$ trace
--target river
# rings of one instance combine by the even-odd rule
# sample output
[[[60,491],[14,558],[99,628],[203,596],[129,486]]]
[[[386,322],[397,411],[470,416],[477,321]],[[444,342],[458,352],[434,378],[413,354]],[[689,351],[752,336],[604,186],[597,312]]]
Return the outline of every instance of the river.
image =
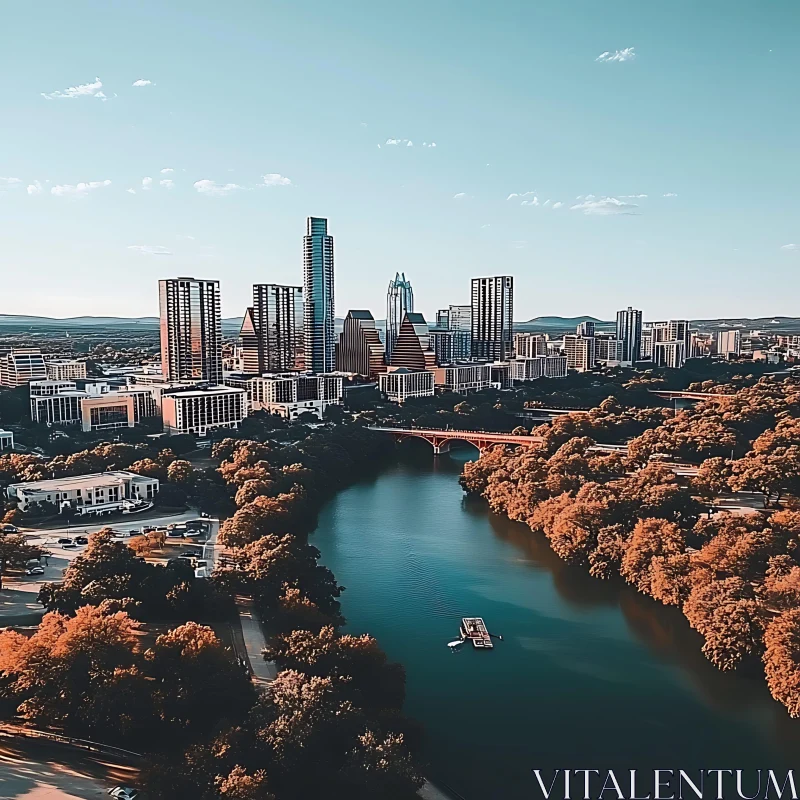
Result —
[[[483,501],[465,497],[457,481],[462,464],[475,450],[434,458],[426,444],[414,441],[402,447],[400,460],[387,470],[340,493],[323,508],[312,542],[346,590],[341,599],[349,633],[372,632],[391,658],[404,664],[407,671],[407,713],[424,723],[430,778],[453,789],[467,800],[521,800],[541,797],[531,769],[774,768],[797,767],[800,728],[769,695],[761,677],[719,673],[700,653],[701,640],[677,610],[663,607],[621,583],[593,580],[582,568],[565,566],[548,548],[545,539],[520,524],[489,513]],[[445,645],[456,637],[461,616],[483,616],[491,632],[504,636],[490,653],[465,646],[454,654]]]

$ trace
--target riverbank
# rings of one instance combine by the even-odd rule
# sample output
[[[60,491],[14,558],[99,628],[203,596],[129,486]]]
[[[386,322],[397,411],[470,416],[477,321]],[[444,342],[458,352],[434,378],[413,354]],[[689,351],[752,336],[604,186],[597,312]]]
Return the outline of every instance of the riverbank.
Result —
[[[403,662],[407,671],[407,713],[424,724],[431,780],[451,786],[467,800],[530,800],[536,791],[531,768],[652,768],[668,762],[685,769],[715,763],[741,768],[789,765],[800,742],[800,729],[770,697],[762,684],[746,676],[719,673],[700,653],[699,638],[676,610],[662,607],[620,582],[599,581],[557,559],[544,540],[520,524],[489,513],[483,501],[466,498],[457,483],[461,464],[449,457],[434,459],[423,443],[418,451],[412,443],[400,449],[400,460],[376,476],[343,490],[324,506],[311,541],[347,590],[341,597],[348,633],[372,632],[391,658]],[[445,644],[455,636],[461,615],[483,615],[490,627],[505,637],[492,652],[449,652]]]

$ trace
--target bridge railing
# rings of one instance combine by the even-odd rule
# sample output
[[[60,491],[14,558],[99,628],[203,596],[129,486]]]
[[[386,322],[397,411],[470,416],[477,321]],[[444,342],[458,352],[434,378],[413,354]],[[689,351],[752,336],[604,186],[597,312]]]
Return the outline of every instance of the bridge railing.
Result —
[[[133,760],[138,760],[142,758],[142,754],[111,745],[69,736],[62,733],[37,729],[11,723],[0,723],[0,732],[10,736],[16,736],[26,738],[41,739],[79,748],[88,751]]]

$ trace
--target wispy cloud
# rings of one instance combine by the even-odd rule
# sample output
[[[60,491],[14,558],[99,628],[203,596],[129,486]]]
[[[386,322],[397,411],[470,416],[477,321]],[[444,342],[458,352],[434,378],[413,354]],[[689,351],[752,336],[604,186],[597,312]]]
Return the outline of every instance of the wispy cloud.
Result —
[[[244,188],[234,183],[221,184],[209,179],[204,179],[198,181],[193,184],[194,188],[200,193],[216,196],[225,196],[236,190]]]
[[[524,249],[527,245],[527,240],[516,240],[511,242],[512,247],[516,249]]]
[[[169,256],[173,255],[173,252],[164,246],[156,245],[129,245],[128,249],[143,255],[152,256]]]
[[[22,184],[22,180],[18,178],[14,177],[4,177],[0,176],[0,190],[7,188],[16,188]]]
[[[624,202],[618,198],[610,197],[603,197],[597,198],[593,195],[589,195],[584,198],[582,202],[572,206],[571,210],[580,211],[587,215],[628,215],[637,214],[638,204]]]
[[[94,82],[66,88],[65,90],[59,90],[48,93],[40,93],[41,96],[49,100],[56,99],[72,99],[80,97],[95,97],[103,100],[107,99],[105,94],[101,91],[103,86],[102,81],[96,77]]]
[[[792,251],[796,251],[800,250],[800,245],[794,243],[791,243],[781,246],[781,250]]]
[[[75,185],[57,185],[52,187],[50,191],[52,195],[79,198],[87,196],[93,190],[111,185],[112,181],[107,179],[103,181],[81,182]]]
[[[607,63],[620,62],[618,63],[634,60],[636,56],[634,47],[630,47],[622,50],[611,51],[607,51],[599,55],[595,60],[596,62]]]
[[[648,197],[648,195],[646,194],[633,194],[631,195],[622,195],[618,196],[621,198],[628,199],[643,199]]]
[[[164,168],[160,170],[161,174],[166,174],[174,172],[174,169],[172,168]]]
[[[142,189],[146,191],[152,187],[153,182],[153,178],[148,176],[143,178],[141,184],[142,182]]]
[[[664,194],[663,193],[662,197],[669,198],[673,198],[679,196],[675,193],[669,192]]]
[[[558,209],[562,207],[563,206],[563,202],[559,201],[556,201],[552,206],[553,209]]]
[[[292,184],[291,180],[289,178],[277,173],[269,173],[262,176],[262,186],[272,187],[279,186],[287,186]]]
[[[26,190],[29,195],[33,195],[42,193],[43,189],[42,184],[38,180],[34,180],[32,184],[28,185]]]
[[[458,200],[470,199],[472,197],[471,196],[464,192],[461,192],[454,194],[453,199]]]
[[[159,180],[159,185],[164,188],[168,189],[172,189],[175,185],[173,180],[169,179],[165,179],[160,181]]]
[[[537,192],[533,191],[528,191],[520,193],[512,193],[508,195],[507,200],[518,198],[525,198],[531,196],[535,196]]]
[[[540,204],[538,197],[534,195],[531,199],[527,200],[523,200],[520,205],[525,206],[539,206]]]
[[[401,139],[397,138],[388,138],[385,143],[387,145],[393,145],[397,146],[400,145],[404,145],[408,147],[413,147],[413,141],[405,138]]]
[[[128,193],[136,195],[136,190],[133,188],[128,188],[126,191]]]
[[[423,142],[422,145],[423,147],[432,148],[436,148],[437,146],[436,142],[432,142],[428,143],[429,142]]]
[[[134,87],[144,87],[152,85],[156,85],[153,82],[147,79],[139,79],[134,81],[132,85]]]

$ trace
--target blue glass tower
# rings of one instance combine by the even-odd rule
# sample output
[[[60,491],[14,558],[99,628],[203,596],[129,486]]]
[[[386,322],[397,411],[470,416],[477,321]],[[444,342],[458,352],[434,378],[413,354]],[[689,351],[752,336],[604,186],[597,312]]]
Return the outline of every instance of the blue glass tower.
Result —
[[[307,230],[303,240],[304,272],[304,314],[305,368],[311,372],[320,373],[333,371],[335,361],[334,338],[334,260],[333,237],[328,234],[327,219],[310,217],[307,220]]]
[[[387,295],[386,330],[386,362],[391,364],[391,357],[394,350],[401,325],[406,314],[414,311],[413,291],[410,281],[406,280],[404,274],[396,273],[396,277],[389,282]]]

